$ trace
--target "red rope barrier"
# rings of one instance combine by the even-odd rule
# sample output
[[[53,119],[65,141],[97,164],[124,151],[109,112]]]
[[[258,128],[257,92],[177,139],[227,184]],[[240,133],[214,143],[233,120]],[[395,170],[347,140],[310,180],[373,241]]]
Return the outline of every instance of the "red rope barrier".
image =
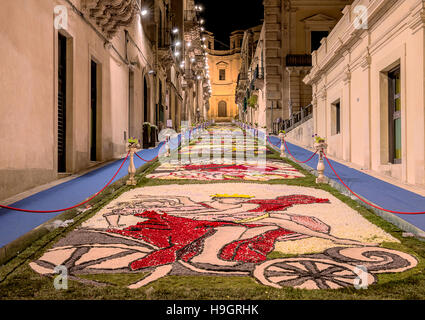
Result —
[[[425,212],[404,212],[389,210],[382,208],[371,203],[367,201],[358,195],[347,186],[342,179],[338,174],[327,157],[325,153],[324,155],[326,160],[330,167],[334,173],[345,187],[356,197],[363,202],[376,209],[391,213],[405,215],[421,215],[425,214]]]
[[[127,156],[126,156],[117,172],[115,174],[112,178],[105,186],[105,187],[93,196],[87,200],[79,204],[72,207],[67,208],[58,210],[41,211],[35,210],[30,210],[15,208],[7,206],[0,205],[0,208],[2,208],[15,211],[33,213],[57,213],[67,211],[81,206],[91,201],[92,200],[106,189],[112,182],[116,177],[121,170],[127,160],[129,156],[130,152],[128,152]]]
[[[298,163],[306,163],[313,159],[313,158],[318,152],[317,150],[308,160],[304,161],[300,161],[295,158],[292,154],[287,145],[285,140],[283,140],[285,145],[285,147],[288,152],[294,160]]]
[[[138,158],[147,163],[155,161],[157,158],[158,160],[159,155],[159,151],[158,154],[155,158],[154,158],[151,160],[146,160],[141,157],[136,153],[135,154]]]
[[[317,151],[308,159],[304,161],[300,161],[295,158],[289,149],[287,145],[285,140],[283,140],[285,145],[285,147],[288,152],[293,159],[298,163],[306,163],[313,159],[313,157],[319,152]],[[267,138],[270,144],[273,145],[273,144],[270,140],[270,136],[267,136]]]
[[[165,142],[161,147],[159,151],[158,150],[158,155],[154,158],[151,160],[146,160],[141,157],[136,153],[135,154],[138,158],[147,163],[153,162],[154,161],[158,159],[161,151],[165,145]],[[181,142],[181,134],[179,137],[178,146],[180,146]]]

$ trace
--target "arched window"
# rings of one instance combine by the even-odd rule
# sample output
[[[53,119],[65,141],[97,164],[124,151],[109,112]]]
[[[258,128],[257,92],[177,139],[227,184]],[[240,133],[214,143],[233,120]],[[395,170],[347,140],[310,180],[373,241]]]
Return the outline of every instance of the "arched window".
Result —
[[[220,103],[219,101],[218,108],[218,117],[227,117],[227,103],[225,101],[221,101]]]

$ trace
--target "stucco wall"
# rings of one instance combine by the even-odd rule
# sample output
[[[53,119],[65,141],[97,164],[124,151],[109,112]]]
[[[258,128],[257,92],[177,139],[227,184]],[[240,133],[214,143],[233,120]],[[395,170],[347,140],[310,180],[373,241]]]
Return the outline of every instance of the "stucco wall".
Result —
[[[313,119],[309,119],[309,120],[287,133],[286,139],[290,142],[298,145],[304,147],[312,148],[314,140],[312,136],[314,135],[314,124]]]
[[[98,65],[98,82],[97,161],[106,161],[125,153],[124,131],[129,136],[128,110],[129,106],[129,69],[119,56],[126,57],[124,29],[120,30],[111,43],[118,52],[104,46],[104,41],[71,7],[65,0],[17,0],[3,2],[0,12],[0,148],[0,200],[57,178],[57,96],[58,32],[67,37],[68,50],[67,55],[67,172],[72,173],[78,172],[90,166],[90,62],[92,58]],[[134,135],[141,137],[143,98],[143,77],[153,64],[152,51],[145,37],[138,18],[128,29],[143,53],[134,50],[131,59],[135,61],[133,98],[136,120],[129,126],[134,128]],[[68,29],[59,31],[54,28],[54,9],[55,5],[65,5],[68,10]],[[154,94],[150,91],[150,108],[154,105]],[[152,78],[148,74],[149,82],[149,90],[153,90]],[[77,8],[81,10],[80,1],[72,0]]]
[[[235,93],[237,82],[237,80],[241,62],[240,57],[240,53],[236,53],[227,55],[214,55],[210,53],[208,56],[208,62],[212,91],[212,95],[210,99],[210,109],[208,113],[208,117],[217,121],[229,121],[238,114],[238,108],[235,101]],[[225,101],[227,105],[227,118],[218,118],[218,105],[220,101]],[[226,79],[223,81],[219,80],[219,69],[226,69]]]
[[[351,7],[347,6],[344,16],[318,51],[313,54],[313,69],[305,81],[313,85],[315,101],[315,130],[318,134],[327,138],[329,142],[329,154],[341,159],[354,163],[366,169],[389,175],[404,182],[420,185],[425,185],[424,170],[425,141],[424,108],[425,89],[424,72],[424,40],[423,5],[421,0],[401,1],[388,1],[376,0],[372,1],[358,0]],[[388,120],[388,71],[399,64],[401,70],[402,164],[389,164]],[[356,5],[366,5],[369,10],[369,18],[374,22],[367,30],[357,31],[353,29],[353,11]],[[336,99],[341,99],[342,133],[333,137],[331,130],[331,105]]]

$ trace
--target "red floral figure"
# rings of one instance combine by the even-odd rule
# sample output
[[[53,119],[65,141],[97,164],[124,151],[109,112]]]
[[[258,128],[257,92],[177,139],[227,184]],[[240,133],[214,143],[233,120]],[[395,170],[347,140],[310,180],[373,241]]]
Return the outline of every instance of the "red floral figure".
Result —
[[[131,266],[132,270],[137,270],[174,263],[179,260],[187,262],[202,252],[205,240],[216,233],[217,228],[228,226],[250,229],[264,227],[262,223],[242,223],[222,221],[215,221],[197,220],[165,214],[161,215],[153,211],[145,211],[134,216],[148,219],[123,230],[110,230],[110,232],[142,240],[158,248],[159,249],[143,258],[132,263]],[[291,239],[308,237],[307,235],[285,229],[276,225],[276,229],[255,236],[248,239],[234,241],[224,246],[217,254],[219,258],[225,261],[258,263],[266,260],[266,255],[272,251],[276,240],[286,237],[291,237]],[[280,197],[276,199],[252,200],[245,201],[249,203],[258,204],[258,208],[249,212],[273,212],[282,211],[294,205],[300,204],[323,203],[329,202],[329,200],[300,195]],[[292,221],[316,231],[325,233],[329,231],[328,227],[316,218],[301,216],[291,216]]]

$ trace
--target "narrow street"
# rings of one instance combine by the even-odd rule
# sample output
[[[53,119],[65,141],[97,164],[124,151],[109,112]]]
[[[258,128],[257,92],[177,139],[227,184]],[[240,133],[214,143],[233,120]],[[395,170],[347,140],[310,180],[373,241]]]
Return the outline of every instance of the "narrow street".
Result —
[[[308,289],[299,293],[300,298],[345,298],[356,290],[361,297],[392,297],[405,276],[414,274],[419,261],[411,250],[409,241],[400,240],[400,234],[391,226],[327,185],[317,185],[313,176],[288,159],[283,159],[262,140],[232,124],[219,124],[184,135],[181,146],[168,157],[162,154],[143,175],[137,176],[138,186],[116,191],[115,199],[96,209],[90,210],[74,225],[59,229],[39,240],[3,269],[3,274],[9,270],[8,278],[0,284],[0,298],[116,298],[127,296],[131,298],[190,299],[261,299],[291,297],[291,288]],[[52,281],[59,265],[65,267],[70,276],[69,291],[52,291]],[[386,285],[384,293],[381,288]]]
[[[268,319],[287,316],[292,302],[296,316],[318,315],[336,309],[324,301],[355,301],[340,314],[367,312],[360,300],[387,300],[389,306],[377,305],[377,312],[398,310],[392,300],[425,300],[425,0],[13,0],[2,0],[0,14],[0,309],[10,302],[11,312],[41,307],[43,314],[53,311],[41,302],[47,300],[69,313],[91,308],[97,318],[125,317],[121,310],[129,311],[132,317],[145,317],[152,310],[156,319]],[[13,304],[14,300],[32,300],[27,307]],[[76,300],[86,307],[70,306]],[[309,308],[308,301],[319,303]]]

